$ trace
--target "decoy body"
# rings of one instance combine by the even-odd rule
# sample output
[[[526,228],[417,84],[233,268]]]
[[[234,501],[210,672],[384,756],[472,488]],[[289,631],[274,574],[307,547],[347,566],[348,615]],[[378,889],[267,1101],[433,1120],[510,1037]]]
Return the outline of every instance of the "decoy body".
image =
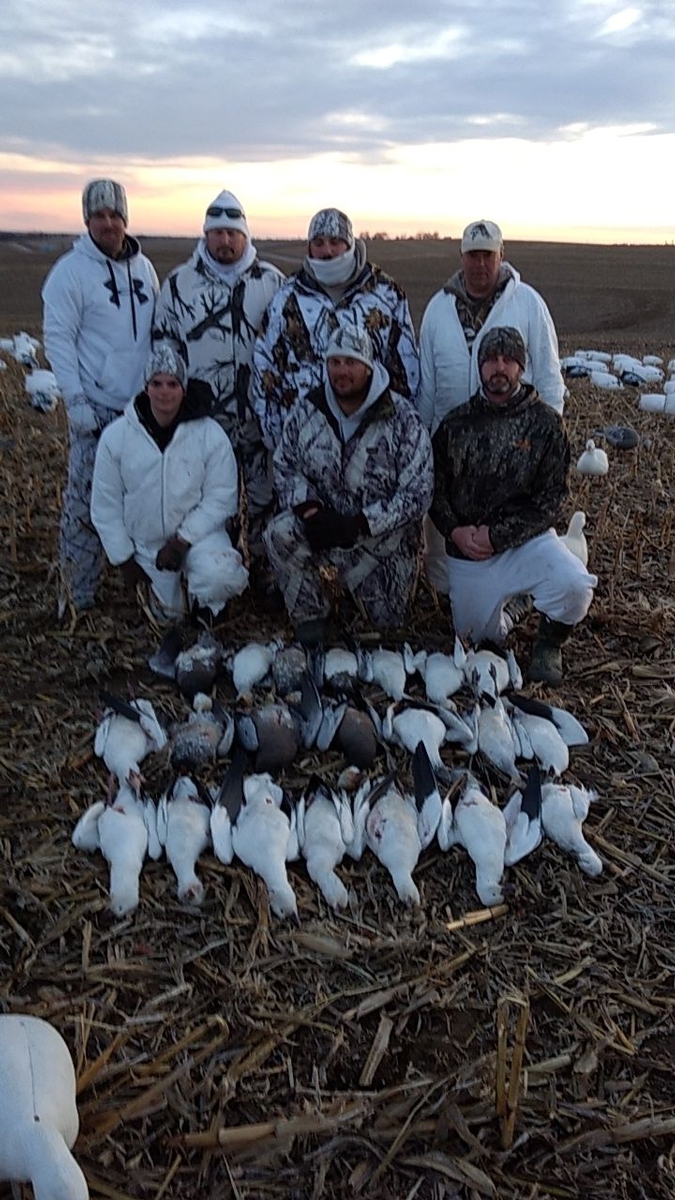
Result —
[[[100,801],[89,807],[78,821],[72,835],[72,841],[76,848],[92,853],[99,848],[110,866],[110,910],[120,918],[138,907],[139,900],[139,880],[146,853],[156,859],[162,853],[157,841],[155,805],[128,783],[123,783],[112,803]]]
[[[544,831],[551,840],[576,859],[581,869],[588,875],[596,876],[602,873],[603,867],[602,861],[583,836],[582,826],[588,814],[591,802],[597,799],[597,793],[572,785],[548,783],[542,787],[542,805],[541,818]]]
[[[604,450],[597,448],[593,439],[588,439],[586,443],[586,448],[577,461],[576,467],[579,473],[594,476],[603,476],[608,473],[609,465],[607,454]]]
[[[452,795],[444,799],[437,837],[440,848],[445,851],[455,844],[464,846],[475,865],[475,884],[477,893],[483,905],[490,906],[503,902],[504,896],[501,880],[504,871],[507,834],[504,814],[483,792],[478,782],[470,773],[466,771],[463,786]]]
[[[583,531],[586,523],[586,514],[582,511],[576,511],[570,519],[566,533],[560,539],[575,556],[586,566],[588,562],[588,545]]]
[[[89,1192],[84,1175],[70,1151],[76,1140],[79,1128],[74,1067],[67,1045],[54,1027],[42,1019],[18,1014],[0,1015],[0,1180],[31,1183],[36,1200],[88,1200]]]
[[[176,875],[178,898],[182,901],[199,905],[203,902],[204,890],[203,885],[196,874],[196,862],[210,844],[211,797],[190,776],[179,776],[173,783],[168,791],[160,799],[157,814],[157,828],[158,838]]]

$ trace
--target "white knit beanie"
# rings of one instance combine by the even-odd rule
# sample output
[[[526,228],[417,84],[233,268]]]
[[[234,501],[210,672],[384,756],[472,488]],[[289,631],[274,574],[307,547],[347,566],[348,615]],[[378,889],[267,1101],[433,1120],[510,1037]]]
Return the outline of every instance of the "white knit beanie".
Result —
[[[123,186],[112,179],[96,179],[88,183],[83,190],[82,197],[82,208],[85,225],[93,215],[105,208],[110,209],[119,215],[126,226],[128,222],[128,210],[126,194]]]
[[[244,234],[250,239],[250,234],[243,208],[236,196],[229,191],[223,189],[207,208],[203,228],[204,234],[212,229],[225,228],[238,230]]]
[[[333,357],[341,357],[355,359],[367,365],[372,369],[374,361],[374,353],[372,341],[368,332],[356,326],[338,326],[330,337],[326,352],[326,359]]]
[[[335,208],[327,208],[319,211],[311,219],[308,232],[308,241],[310,242],[317,237],[337,238],[346,242],[350,249],[354,244],[354,237],[352,224],[348,216],[343,212]]]
[[[185,389],[187,382],[187,373],[186,366],[183,360],[169,344],[159,342],[153,349],[146,363],[144,379],[146,384],[157,374],[166,374],[175,376]]]

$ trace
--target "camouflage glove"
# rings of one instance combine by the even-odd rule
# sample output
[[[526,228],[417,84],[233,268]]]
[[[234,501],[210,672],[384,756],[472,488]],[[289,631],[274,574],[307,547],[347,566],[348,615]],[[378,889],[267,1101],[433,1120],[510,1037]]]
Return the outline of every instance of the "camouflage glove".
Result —
[[[71,433],[79,435],[99,433],[99,424],[95,413],[85,397],[81,397],[72,402],[67,408],[67,416]]]
[[[158,570],[165,570],[176,572],[180,570],[186,554],[191,545],[183,539],[176,535],[168,540],[165,544],[159,551],[157,555],[155,564]]]
[[[336,547],[351,548],[359,538],[369,532],[364,514],[344,515],[331,508],[324,508],[304,521],[306,536],[312,550],[316,552]]]

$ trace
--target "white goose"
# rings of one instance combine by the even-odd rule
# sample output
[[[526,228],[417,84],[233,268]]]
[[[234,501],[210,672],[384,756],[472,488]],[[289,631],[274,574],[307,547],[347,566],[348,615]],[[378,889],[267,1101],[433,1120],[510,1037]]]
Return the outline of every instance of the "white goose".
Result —
[[[151,800],[141,795],[139,776],[132,776],[132,781],[121,785],[113,802],[98,801],[89,807],[78,821],[72,835],[73,845],[77,848],[92,853],[99,848],[110,866],[110,908],[114,915],[120,917],[137,909],[139,901],[139,879],[146,854],[158,859],[162,852],[157,837],[155,805]]]
[[[177,881],[177,892],[179,900],[198,905],[202,903],[205,889],[196,874],[196,862],[210,844],[210,829],[211,807],[210,797],[198,783],[188,776],[179,776],[160,800],[157,813],[157,830],[158,838],[174,871]]]
[[[445,851],[456,844],[464,847],[473,861],[475,868],[475,886],[479,898],[484,905],[490,906],[503,902],[504,896],[501,880],[504,871],[507,834],[504,814],[484,793],[475,777],[469,772],[465,772],[465,781],[461,791],[445,798],[443,802],[441,819],[438,827],[437,838],[441,850]]]
[[[350,803],[346,795],[338,795],[314,774],[310,779],[298,803],[296,813],[297,830],[299,847],[306,862],[309,876],[317,885],[328,903],[335,909],[345,909],[348,903],[348,892],[335,870],[342,860],[348,846],[354,838],[354,822]]]
[[[157,719],[152,703],[145,699],[135,699],[127,702],[104,690],[100,695],[108,707],[96,731],[94,746],[95,754],[103,759],[111,774],[116,777],[120,785],[125,784],[130,773],[140,773],[140,764],[148,754],[162,750],[167,741],[167,736]]]
[[[588,439],[586,443],[586,448],[577,461],[576,468],[579,473],[594,476],[605,476],[608,472],[609,466],[608,457],[605,451],[597,447],[593,439]]]
[[[36,1200],[89,1200],[89,1191],[84,1175],[70,1151],[76,1140],[79,1128],[75,1072],[69,1050],[61,1035],[45,1020],[20,1014],[0,1015],[0,1180],[9,1180],[13,1183],[31,1182]]]

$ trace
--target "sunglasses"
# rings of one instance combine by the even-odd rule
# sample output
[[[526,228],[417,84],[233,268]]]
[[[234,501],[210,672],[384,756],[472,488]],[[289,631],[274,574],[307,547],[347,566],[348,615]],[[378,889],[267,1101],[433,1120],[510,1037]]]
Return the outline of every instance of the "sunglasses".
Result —
[[[231,219],[245,219],[245,213],[239,208],[216,206],[211,206],[206,211],[207,217],[219,218],[224,215]]]

